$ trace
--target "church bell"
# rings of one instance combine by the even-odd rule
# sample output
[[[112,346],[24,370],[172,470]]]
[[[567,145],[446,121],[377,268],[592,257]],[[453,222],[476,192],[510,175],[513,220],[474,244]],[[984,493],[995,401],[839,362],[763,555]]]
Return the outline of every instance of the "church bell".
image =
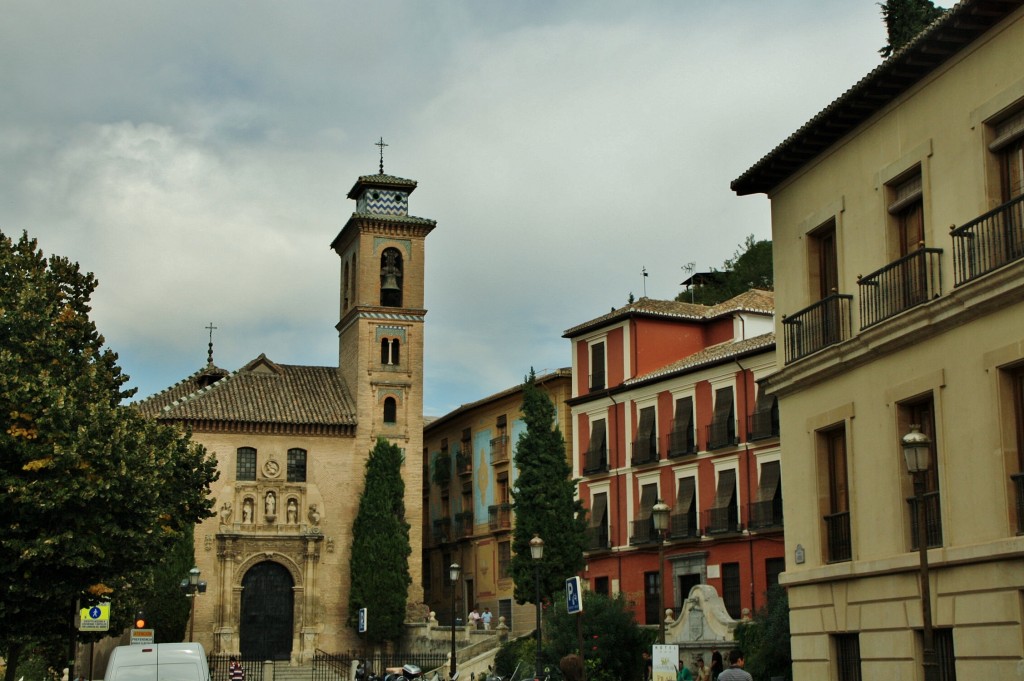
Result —
[[[390,273],[385,275],[384,274],[384,279],[382,284],[381,289],[386,291],[391,290],[397,291],[400,288],[398,284],[397,275]]]

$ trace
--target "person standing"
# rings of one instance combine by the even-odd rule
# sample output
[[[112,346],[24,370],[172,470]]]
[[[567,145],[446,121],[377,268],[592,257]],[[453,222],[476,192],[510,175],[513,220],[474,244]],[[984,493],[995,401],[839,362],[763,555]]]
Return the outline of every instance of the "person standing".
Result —
[[[677,674],[677,681],[694,681],[694,677],[690,669],[686,665],[684,659],[680,658]]]
[[[712,652],[710,670],[712,681],[716,681],[718,677],[722,672],[724,667],[721,653],[716,648],[712,648]]]
[[[478,610],[479,605],[472,609],[468,615],[468,619],[471,629],[475,630],[479,628],[480,624],[481,616]]]
[[[484,630],[490,630],[490,626],[492,619],[492,614],[489,608],[485,607],[484,611],[480,617],[483,623]]]
[[[730,668],[721,673],[717,678],[721,681],[752,681],[752,676],[743,669],[745,662],[743,653],[739,648],[734,648],[729,653]]]
[[[702,656],[698,655],[695,660],[695,681],[710,681],[710,670],[706,667]]]

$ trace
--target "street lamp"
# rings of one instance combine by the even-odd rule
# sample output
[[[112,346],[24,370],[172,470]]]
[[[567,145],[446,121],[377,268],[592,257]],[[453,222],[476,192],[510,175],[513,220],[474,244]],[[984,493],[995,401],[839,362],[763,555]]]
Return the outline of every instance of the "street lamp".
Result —
[[[195,616],[196,596],[200,593],[205,593],[207,585],[205,581],[200,580],[201,570],[197,567],[193,567],[189,572],[188,578],[181,580],[180,587],[187,597],[192,599],[190,609],[190,619],[189,642],[193,641],[194,634]]]
[[[461,568],[458,563],[452,563],[449,568],[449,576],[452,594],[451,601],[451,646],[450,679],[454,679],[457,671],[456,644],[456,588],[460,575]]]
[[[535,679],[542,679],[542,659],[541,648],[542,644],[541,613],[540,568],[540,564],[543,557],[544,549],[544,541],[536,533],[529,543],[531,557],[534,561],[535,583],[536,636],[536,648]]]
[[[909,432],[901,438],[902,449],[908,471],[913,479],[916,511],[917,539],[920,567],[920,585],[922,604],[923,640],[922,664],[925,681],[939,681],[938,669],[933,637],[929,573],[927,550],[926,516],[924,503],[925,479],[930,466],[931,452],[931,439],[925,434],[920,432],[920,425],[912,424]]]
[[[665,644],[665,618],[664,614],[665,580],[662,579],[664,562],[665,539],[667,533],[671,508],[660,499],[656,502],[652,509],[654,527],[658,537],[659,552],[658,567],[660,600],[659,607],[659,644]]]

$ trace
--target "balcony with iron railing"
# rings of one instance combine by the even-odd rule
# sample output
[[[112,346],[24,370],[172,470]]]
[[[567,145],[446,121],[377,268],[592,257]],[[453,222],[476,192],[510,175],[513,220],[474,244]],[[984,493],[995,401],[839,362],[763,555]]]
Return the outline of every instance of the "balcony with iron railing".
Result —
[[[445,451],[440,454],[434,459],[431,480],[435,485],[446,488],[449,485],[451,477],[451,457],[449,453]]]
[[[696,510],[686,513],[671,513],[670,518],[669,537],[674,540],[689,539],[696,539],[700,538],[700,529],[698,525],[698,515]]]
[[[498,530],[509,529],[511,526],[511,504],[507,503],[492,505],[488,507],[488,525],[490,530]]]
[[[738,510],[734,503],[724,507],[707,509],[702,512],[706,534],[713,535],[736,533],[743,531],[743,527],[740,521]]]
[[[474,532],[474,515],[472,511],[463,511],[455,515],[455,536],[459,538],[464,538],[471,537]]]
[[[1011,480],[1015,490],[1017,530],[1017,534],[1024,534],[1024,471],[1016,474],[1011,475]]]
[[[592,391],[601,390],[605,388],[605,372],[602,370],[598,371],[595,371],[589,375],[589,390]]]
[[[748,525],[751,530],[760,530],[781,529],[783,526],[783,507],[781,493],[774,499],[749,503]]]
[[[639,545],[657,542],[658,536],[654,526],[653,516],[649,518],[631,521],[631,531],[629,540],[631,545]]]
[[[634,466],[658,462],[657,439],[653,434],[649,437],[638,440],[632,442],[632,451],[631,464]]]
[[[954,285],[959,286],[1012,262],[1024,257],[1024,194],[951,231],[950,235],[953,240],[954,274]]]
[[[688,428],[674,429],[670,432],[669,441],[669,457],[674,458],[697,453],[697,446],[694,428],[689,426]]]
[[[867,275],[858,278],[860,323],[861,329],[865,329],[941,295],[941,268],[940,263],[941,249],[922,247]]]
[[[780,433],[779,411],[776,407],[755,410],[754,414],[748,417],[748,440],[752,441],[778,437]]]
[[[591,447],[586,453],[584,459],[583,474],[589,474],[599,473],[608,471],[607,446]]]
[[[942,547],[943,543],[940,501],[940,495],[938,491],[925,493],[922,497],[925,514],[925,533],[928,548]],[[906,500],[909,508],[911,523],[911,544],[912,550],[918,550],[918,528],[917,501],[916,497],[911,497]]]
[[[844,511],[824,516],[827,538],[827,563],[850,561],[852,556],[852,549],[850,527],[850,515],[848,511]]]
[[[473,471],[472,447],[468,444],[464,444],[456,453],[455,462],[458,475],[463,476],[471,475]]]
[[[446,542],[450,540],[451,517],[442,517],[433,521],[433,538],[435,542]]]
[[[719,449],[739,444],[736,421],[732,419],[725,419],[706,425],[707,445],[708,450]]]
[[[594,551],[606,550],[611,548],[610,539],[611,534],[609,525],[603,524],[604,525],[592,526],[585,529],[585,550]]]
[[[508,435],[501,435],[490,440],[490,461],[492,465],[507,463],[509,459],[508,448]]]
[[[782,318],[785,349],[785,363],[790,363],[850,338],[852,334],[851,307],[853,295],[833,293],[809,306]]]

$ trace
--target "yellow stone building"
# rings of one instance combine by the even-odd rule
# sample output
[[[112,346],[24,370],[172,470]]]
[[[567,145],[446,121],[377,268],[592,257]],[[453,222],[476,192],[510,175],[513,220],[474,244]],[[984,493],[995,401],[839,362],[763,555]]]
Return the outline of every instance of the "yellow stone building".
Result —
[[[779,397],[785,457],[786,570],[780,581],[789,587],[794,673],[796,680],[922,679],[923,617],[913,484],[901,452],[901,440],[916,424],[931,441],[932,463],[926,473],[925,522],[934,640],[943,679],[1020,678],[1024,664],[1024,221],[1024,2],[965,0],[847,91],[732,183],[737,194],[766,193],[771,200],[780,369],[766,384]]]
[[[280,364],[262,355],[232,374],[213,365],[212,344],[207,366],[173,387],[138,403],[140,410],[164,422],[188,425],[195,439],[217,457],[220,477],[212,488],[217,515],[196,526],[195,561],[208,590],[196,599],[195,636],[210,652],[307,662],[317,649],[340,653],[360,646],[356,632],[347,625],[351,528],[362,491],[366,456],[380,436],[412,454],[422,451],[422,411],[425,238],[435,226],[435,221],[408,215],[408,204],[417,182],[383,174],[360,176],[348,194],[358,206],[331,244],[341,259],[338,366],[317,367]],[[420,603],[422,474],[414,454],[402,473],[406,484],[405,506],[411,541],[409,603]]]
[[[455,615],[465,622],[472,607],[489,608],[493,616],[492,629],[497,626],[501,616],[515,635],[532,630],[535,624],[533,604],[517,605],[513,598],[514,586],[510,571],[513,520],[511,491],[516,477],[514,462],[515,443],[526,428],[521,416],[523,393],[521,384],[464,406],[426,424],[423,437],[423,563],[422,582],[427,603],[443,625],[452,623],[452,587],[448,567],[455,561],[463,571],[455,590]],[[566,457],[570,456],[573,434],[567,400],[571,393],[571,370],[567,368],[537,376],[537,386],[550,397],[555,407],[556,421],[566,442]]]

